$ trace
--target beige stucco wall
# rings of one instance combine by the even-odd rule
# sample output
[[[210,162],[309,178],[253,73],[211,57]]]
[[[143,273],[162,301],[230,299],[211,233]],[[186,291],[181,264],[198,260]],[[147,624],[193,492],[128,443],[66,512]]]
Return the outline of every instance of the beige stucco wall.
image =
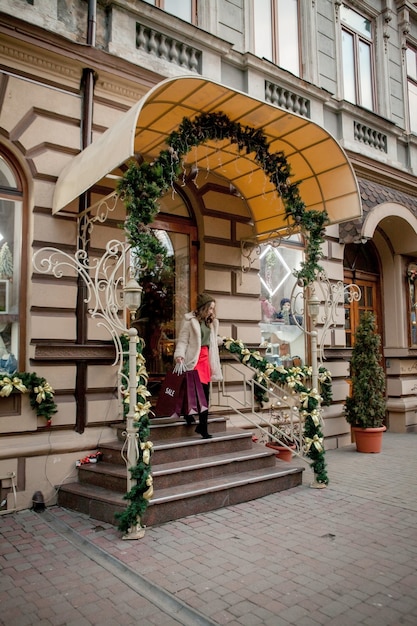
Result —
[[[51,503],[55,494],[51,484],[57,485],[74,476],[74,461],[94,449],[99,441],[115,438],[110,427],[93,426],[121,418],[114,390],[116,383],[116,369],[110,365],[88,366],[88,388],[95,391],[87,394],[87,426],[83,435],[73,432],[76,410],[74,395],[76,372],[75,364],[59,363],[53,365],[36,360],[36,342],[63,341],[74,342],[76,337],[76,272],[71,264],[63,268],[63,279],[41,274],[33,267],[29,254],[27,317],[27,370],[35,369],[39,375],[45,377],[55,389],[58,412],[53,419],[54,431],[46,431],[43,423],[37,423],[27,406],[21,421],[22,436],[10,435],[7,457],[1,462],[12,469],[20,463],[21,482],[17,507],[29,507],[34,490],[41,490]],[[20,147],[20,160],[27,163],[33,173],[32,192],[27,208],[31,223],[27,243],[28,249],[35,252],[46,247],[58,247],[71,256],[75,253],[77,224],[71,213],[77,209],[75,202],[61,215],[52,217],[51,210],[55,179],[80,147],[80,98],[77,92],[80,75],[78,66],[72,68],[67,60],[61,59],[54,64],[57,73],[67,67],[65,90],[59,90],[43,81],[41,57],[32,69],[35,82],[30,100],[24,98],[27,86],[24,80],[14,77],[6,79],[6,93],[13,107],[2,119],[3,128]],[[199,288],[215,293],[221,335],[240,339],[245,343],[257,346],[261,340],[259,325],[260,315],[258,265],[256,257],[250,269],[246,267],[241,254],[240,239],[252,237],[251,215],[244,201],[228,193],[209,190],[194,207],[201,245],[199,256],[200,275]],[[98,88],[100,98],[94,107],[94,137],[98,136],[120,116],[142,88],[132,83],[130,103],[125,88],[120,91],[120,108],[114,106],[119,78],[106,76],[108,91],[104,88],[104,79]],[[109,221],[95,226],[89,236],[92,260],[99,259],[108,241],[122,235],[116,223],[123,220],[124,207],[119,203]],[[227,398],[218,393],[213,394],[213,411],[226,411],[243,401],[242,375],[236,370],[229,370],[227,384]],[[99,341],[108,340],[107,332],[90,317],[87,328],[88,340]],[[345,436],[346,426],[336,416],[329,431],[332,443]],[[340,259],[333,254],[326,267],[331,275],[340,279]],[[21,60],[9,60],[17,65],[15,69],[28,68],[24,53]],[[249,425],[239,417],[228,416],[233,425]],[[9,432],[10,423],[2,422],[3,433]],[[28,429],[37,433],[30,439],[24,434]],[[94,194],[92,201],[97,201],[100,195]]]

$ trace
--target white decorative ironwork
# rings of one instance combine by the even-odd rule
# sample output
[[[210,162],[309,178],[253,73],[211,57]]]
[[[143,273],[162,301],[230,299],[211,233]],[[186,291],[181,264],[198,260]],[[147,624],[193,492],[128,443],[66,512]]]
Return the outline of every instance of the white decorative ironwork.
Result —
[[[86,250],[90,239],[90,235],[93,229],[95,223],[104,223],[107,219],[110,213],[115,211],[119,197],[119,193],[115,190],[89,207],[83,212],[78,215],[79,231],[82,250]]]
[[[73,256],[54,247],[45,247],[37,251],[33,257],[33,266],[38,273],[52,274],[59,279],[73,270],[80,276],[87,288],[86,303],[90,305],[88,311],[92,318],[97,320],[97,325],[105,328],[110,335],[115,345],[116,355],[113,365],[118,365],[118,394],[120,406],[122,398],[122,389],[129,389],[129,409],[126,419],[126,456],[125,460],[127,468],[136,467],[139,458],[137,429],[134,425],[137,396],[136,366],[137,350],[137,329],[127,328],[126,317],[126,307],[134,316],[135,306],[139,307],[141,287],[133,280],[133,272],[130,261],[130,245],[126,242],[112,240],[107,243],[105,253],[99,258],[91,258],[85,250],[78,249]],[[122,373],[124,353],[120,336],[127,333],[129,337],[129,378]],[[132,526],[124,538],[129,539],[139,539],[145,533],[139,523]],[[129,493],[136,483],[127,470],[127,490]]]
[[[341,305],[355,301],[359,301],[361,297],[361,291],[358,285],[352,283],[346,284],[342,281],[331,282],[323,270],[317,276],[315,281],[305,291],[300,291],[297,284],[294,285],[291,295],[291,309],[294,314],[294,323],[308,335],[315,331],[318,324],[320,324],[321,338],[318,348],[318,358],[321,365],[324,360],[324,348],[326,336],[329,329],[337,326],[337,315]],[[297,316],[304,316],[307,304],[307,312],[311,320],[313,329],[309,331],[299,324]],[[314,313],[311,308],[315,309]]]
[[[38,273],[53,274],[56,278],[60,278],[73,269],[82,279],[87,288],[87,295],[84,301],[90,305],[88,311],[92,318],[98,320],[97,325],[105,328],[110,335],[116,347],[116,357],[113,365],[119,365],[120,373],[123,360],[123,351],[119,334],[127,332],[124,316],[123,291],[126,279],[130,271],[129,255],[130,247],[127,243],[112,239],[107,245],[104,254],[99,258],[91,258],[86,251],[79,249],[72,255],[53,247],[45,247],[37,251],[33,257],[33,266]]]

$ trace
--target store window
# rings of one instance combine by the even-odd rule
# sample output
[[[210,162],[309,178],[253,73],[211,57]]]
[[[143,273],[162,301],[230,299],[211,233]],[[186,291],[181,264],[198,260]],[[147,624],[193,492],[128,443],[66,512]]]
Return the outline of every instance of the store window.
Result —
[[[417,263],[410,263],[407,269],[407,276],[409,299],[409,311],[410,345],[413,347],[417,347],[417,321],[416,317],[417,309]]]
[[[299,31],[299,11],[298,0],[253,0],[254,26],[254,42],[255,54],[259,57],[267,59],[298,76],[300,72]]]
[[[261,246],[259,275],[261,287],[260,293],[261,315],[260,327],[262,340],[262,344],[266,349],[265,357],[276,365],[282,364],[286,367],[305,363],[304,316],[302,296],[302,289],[297,286],[294,271],[300,268],[304,256],[302,242],[298,236],[294,236],[287,242],[277,247],[270,244]]]
[[[11,166],[4,158],[0,155],[0,373],[11,373],[18,368],[19,350],[19,300],[21,267],[22,231],[22,195],[17,178]]]
[[[342,26],[342,54],[343,76],[343,90],[345,100],[374,111],[375,102],[373,58],[373,34],[372,22],[362,15],[343,4],[340,8],[340,15]]]
[[[408,47],[406,54],[407,77],[408,97],[409,123],[410,131],[417,134],[417,52],[415,49]]]
[[[190,23],[197,25],[197,0],[145,0],[146,2],[180,18],[181,19]]]

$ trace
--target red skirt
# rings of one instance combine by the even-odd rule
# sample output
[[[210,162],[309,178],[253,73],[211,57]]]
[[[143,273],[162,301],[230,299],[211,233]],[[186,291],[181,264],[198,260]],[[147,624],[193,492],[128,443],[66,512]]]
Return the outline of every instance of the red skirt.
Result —
[[[207,384],[211,381],[211,376],[209,358],[209,350],[208,346],[202,346],[199,356],[198,361],[194,369],[198,371],[199,377],[202,384]]]

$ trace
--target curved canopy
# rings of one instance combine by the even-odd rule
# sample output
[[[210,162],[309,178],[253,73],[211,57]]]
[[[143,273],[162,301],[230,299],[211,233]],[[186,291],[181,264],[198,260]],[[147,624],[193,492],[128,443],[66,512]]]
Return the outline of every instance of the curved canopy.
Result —
[[[361,217],[361,204],[357,181],[347,156],[334,138],[325,130],[312,121],[202,77],[189,76],[164,80],[153,88],[113,126],[72,160],[64,169],[58,178],[53,199],[53,213],[57,213],[81,194],[103,180],[109,174],[120,174],[118,168],[139,152],[149,161],[167,148],[166,139],[171,132],[177,129],[184,117],[192,119],[203,112],[224,113],[232,120],[263,131],[268,140],[270,153],[282,151],[291,167],[293,182],[299,181],[300,194],[307,210],[326,210],[332,224]],[[236,144],[224,140],[207,142],[192,149],[185,157],[185,165],[198,164],[199,168],[209,170],[229,180],[247,201],[253,215],[257,236],[288,227],[281,198],[251,154],[238,153]]]

